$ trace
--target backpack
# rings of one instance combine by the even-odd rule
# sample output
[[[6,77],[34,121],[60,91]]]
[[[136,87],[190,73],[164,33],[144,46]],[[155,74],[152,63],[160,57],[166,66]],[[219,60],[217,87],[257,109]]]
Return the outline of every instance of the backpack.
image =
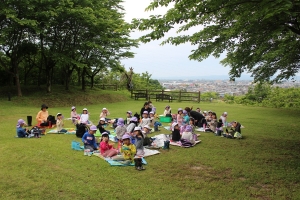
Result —
[[[114,129],[117,127],[118,119],[119,118],[115,118],[112,126],[113,126],[113,130]]]
[[[136,112],[134,115],[134,117],[136,117],[139,123],[140,119],[140,115]]]
[[[30,131],[30,136],[33,137],[38,137],[39,138],[42,132],[43,131],[36,126],[34,126]]]
[[[183,147],[190,147],[194,145],[189,141],[185,139],[182,139],[180,140]]]
[[[51,124],[56,124],[56,121],[54,116],[50,115],[47,117],[47,121],[51,121]]]
[[[82,138],[85,133],[89,130],[87,126],[85,124],[81,123],[80,124],[76,124],[76,137],[81,138]]]

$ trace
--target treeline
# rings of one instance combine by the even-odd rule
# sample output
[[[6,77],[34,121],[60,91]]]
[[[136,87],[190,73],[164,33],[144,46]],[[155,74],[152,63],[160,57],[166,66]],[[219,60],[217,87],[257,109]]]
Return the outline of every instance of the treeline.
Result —
[[[259,83],[254,86],[249,88],[247,94],[240,96],[235,96],[225,95],[224,100],[225,102],[230,103],[234,103],[248,105],[254,105],[267,107],[284,108],[300,108],[300,88],[294,88],[296,87],[290,88],[286,88],[274,87],[271,85],[267,83]]]
[[[124,14],[121,4],[122,0],[67,0],[22,0],[21,1],[11,0],[1,1],[0,8],[0,72],[1,74],[0,85],[16,85],[18,96],[22,96],[21,85],[47,85],[47,92],[51,92],[51,84],[63,84],[68,91],[70,84],[81,85],[83,90],[87,81],[93,86],[95,78],[101,71],[120,70],[124,70],[120,64],[121,59],[133,57],[133,53],[130,50],[131,47],[137,47],[137,41],[130,39],[130,24],[126,23],[123,18]]]

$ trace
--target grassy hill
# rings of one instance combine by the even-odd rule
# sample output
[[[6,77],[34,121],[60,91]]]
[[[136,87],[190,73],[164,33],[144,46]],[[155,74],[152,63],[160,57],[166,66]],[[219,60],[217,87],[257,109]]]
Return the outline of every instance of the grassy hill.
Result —
[[[16,122],[20,118],[26,119],[27,114],[35,117],[42,103],[49,104],[49,114],[60,112],[69,117],[71,105],[77,106],[79,112],[83,107],[88,107],[94,124],[98,121],[101,109],[105,107],[109,109],[112,118],[124,117],[127,110],[139,113],[144,101],[131,100],[127,92],[119,91],[115,92],[111,91],[91,90],[85,93],[79,92],[61,92],[57,91],[50,94],[36,93],[20,98],[14,97],[9,101],[3,97],[0,101],[0,119],[1,123],[0,146],[1,153],[0,158],[0,177],[1,199],[164,199],[299,199],[300,195],[300,159],[299,110],[291,110],[230,105],[218,102],[194,104],[187,102],[153,102],[157,109],[158,114],[163,113],[164,108],[168,103],[174,112],[180,107],[192,106],[199,107],[203,110],[213,110],[219,115],[226,110],[229,114],[229,121],[238,120],[245,128],[241,130],[245,139],[239,140],[227,139],[215,136],[211,133],[201,133],[200,138],[202,142],[194,147],[187,149],[171,146],[169,150],[160,150],[161,154],[145,158],[148,164],[145,171],[140,172],[131,167],[111,167],[103,160],[94,156],[90,157],[84,156],[83,152],[71,150],[71,140],[81,141],[73,135],[66,135],[48,134],[39,139],[14,139]],[[160,132],[153,133],[152,136],[162,133],[169,134],[167,130],[160,128]],[[70,121],[66,120],[65,127],[73,127]]]

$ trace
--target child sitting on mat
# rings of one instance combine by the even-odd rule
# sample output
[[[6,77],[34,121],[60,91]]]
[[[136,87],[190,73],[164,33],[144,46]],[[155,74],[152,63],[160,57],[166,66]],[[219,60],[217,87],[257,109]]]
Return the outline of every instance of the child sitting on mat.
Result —
[[[84,143],[84,149],[89,149],[91,152],[98,149],[98,147],[96,143],[96,140],[94,135],[97,130],[97,127],[94,125],[92,125],[89,130],[90,131],[88,131],[84,134],[82,138],[82,142]]]
[[[16,128],[17,136],[20,138],[24,138],[29,136],[28,129],[24,129],[23,127],[26,123],[25,122],[23,119],[19,119],[17,123],[17,130]]]
[[[181,136],[180,133],[180,129],[177,122],[176,122],[172,124],[172,141],[176,142],[180,141]]]
[[[143,117],[139,125],[141,127],[143,127],[147,125],[149,126],[151,122],[151,120],[148,116],[148,111],[144,111],[143,113]]]
[[[100,145],[99,144],[100,153],[99,157],[112,157],[116,155],[117,155],[118,151],[115,149],[113,147],[110,143],[109,145],[109,134],[107,132],[103,132],[102,135]]]
[[[192,144],[196,143],[195,142],[195,136],[192,132],[192,126],[188,125],[187,125],[183,133],[182,132],[181,140],[186,140],[190,142]]]
[[[130,121],[132,117],[132,112],[131,111],[127,111],[126,114],[126,119],[124,120],[124,124],[127,125],[131,124],[130,123]]]
[[[71,116],[72,122],[75,126],[77,124],[77,120],[80,118],[76,111],[76,107],[74,106],[72,106],[71,111]]]
[[[135,137],[136,154],[134,158],[135,166],[136,170],[142,171],[140,170],[145,170],[145,169],[142,164],[142,158],[144,155],[145,154],[144,149],[143,142],[144,144],[144,137],[141,131],[142,130],[137,130],[139,131],[134,131]],[[139,126],[138,128],[140,128]]]
[[[65,133],[68,131],[65,129],[63,129],[64,124],[63,119],[63,117],[61,113],[57,113],[56,128],[57,126],[57,133]]]
[[[123,154],[119,156],[119,155],[112,157],[113,160],[124,161],[121,163],[129,165],[134,161],[134,157],[136,153],[136,149],[135,145],[131,144],[130,142],[130,138],[131,136],[127,134],[124,134],[122,138],[123,142],[123,145],[121,146],[120,151]]]
[[[105,122],[105,118],[101,118],[97,126],[97,127],[102,135],[103,132],[108,132],[106,133],[110,134],[110,131],[106,130],[105,129],[106,125],[107,126],[106,120]]]
[[[124,124],[124,119],[122,118],[118,118],[117,125],[116,130],[115,128],[116,133],[115,140],[116,142],[122,139],[122,137],[125,133],[127,129],[126,128]]]
[[[90,124],[89,118],[89,114],[87,108],[84,108],[81,115],[80,116],[80,123],[85,124]]]

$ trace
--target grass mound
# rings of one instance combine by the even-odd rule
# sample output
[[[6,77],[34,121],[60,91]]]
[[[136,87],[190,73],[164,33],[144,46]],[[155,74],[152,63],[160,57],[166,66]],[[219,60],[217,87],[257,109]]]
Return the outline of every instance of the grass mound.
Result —
[[[120,102],[129,100],[129,93],[126,91],[119,91],[103,90],[96,88],[90,89],[86,89],[86,91],[82,91],[80,88],[74,87],[67,91],[59,86],[52,86],[52,93],[46,93],[46,88],[31,87],[25,87],[22,89],[23,95],[22,97],[18,97],[15,95],[11,95],[11,104],[14,105],[39,106],[42,102],[52,107],[57,107],[74,105],[81,106],[103,103],[109,103]],[[11,87],[4,87],[0,88],[0,92],[1,100],[8,101],[8,94],[11,90]]]

